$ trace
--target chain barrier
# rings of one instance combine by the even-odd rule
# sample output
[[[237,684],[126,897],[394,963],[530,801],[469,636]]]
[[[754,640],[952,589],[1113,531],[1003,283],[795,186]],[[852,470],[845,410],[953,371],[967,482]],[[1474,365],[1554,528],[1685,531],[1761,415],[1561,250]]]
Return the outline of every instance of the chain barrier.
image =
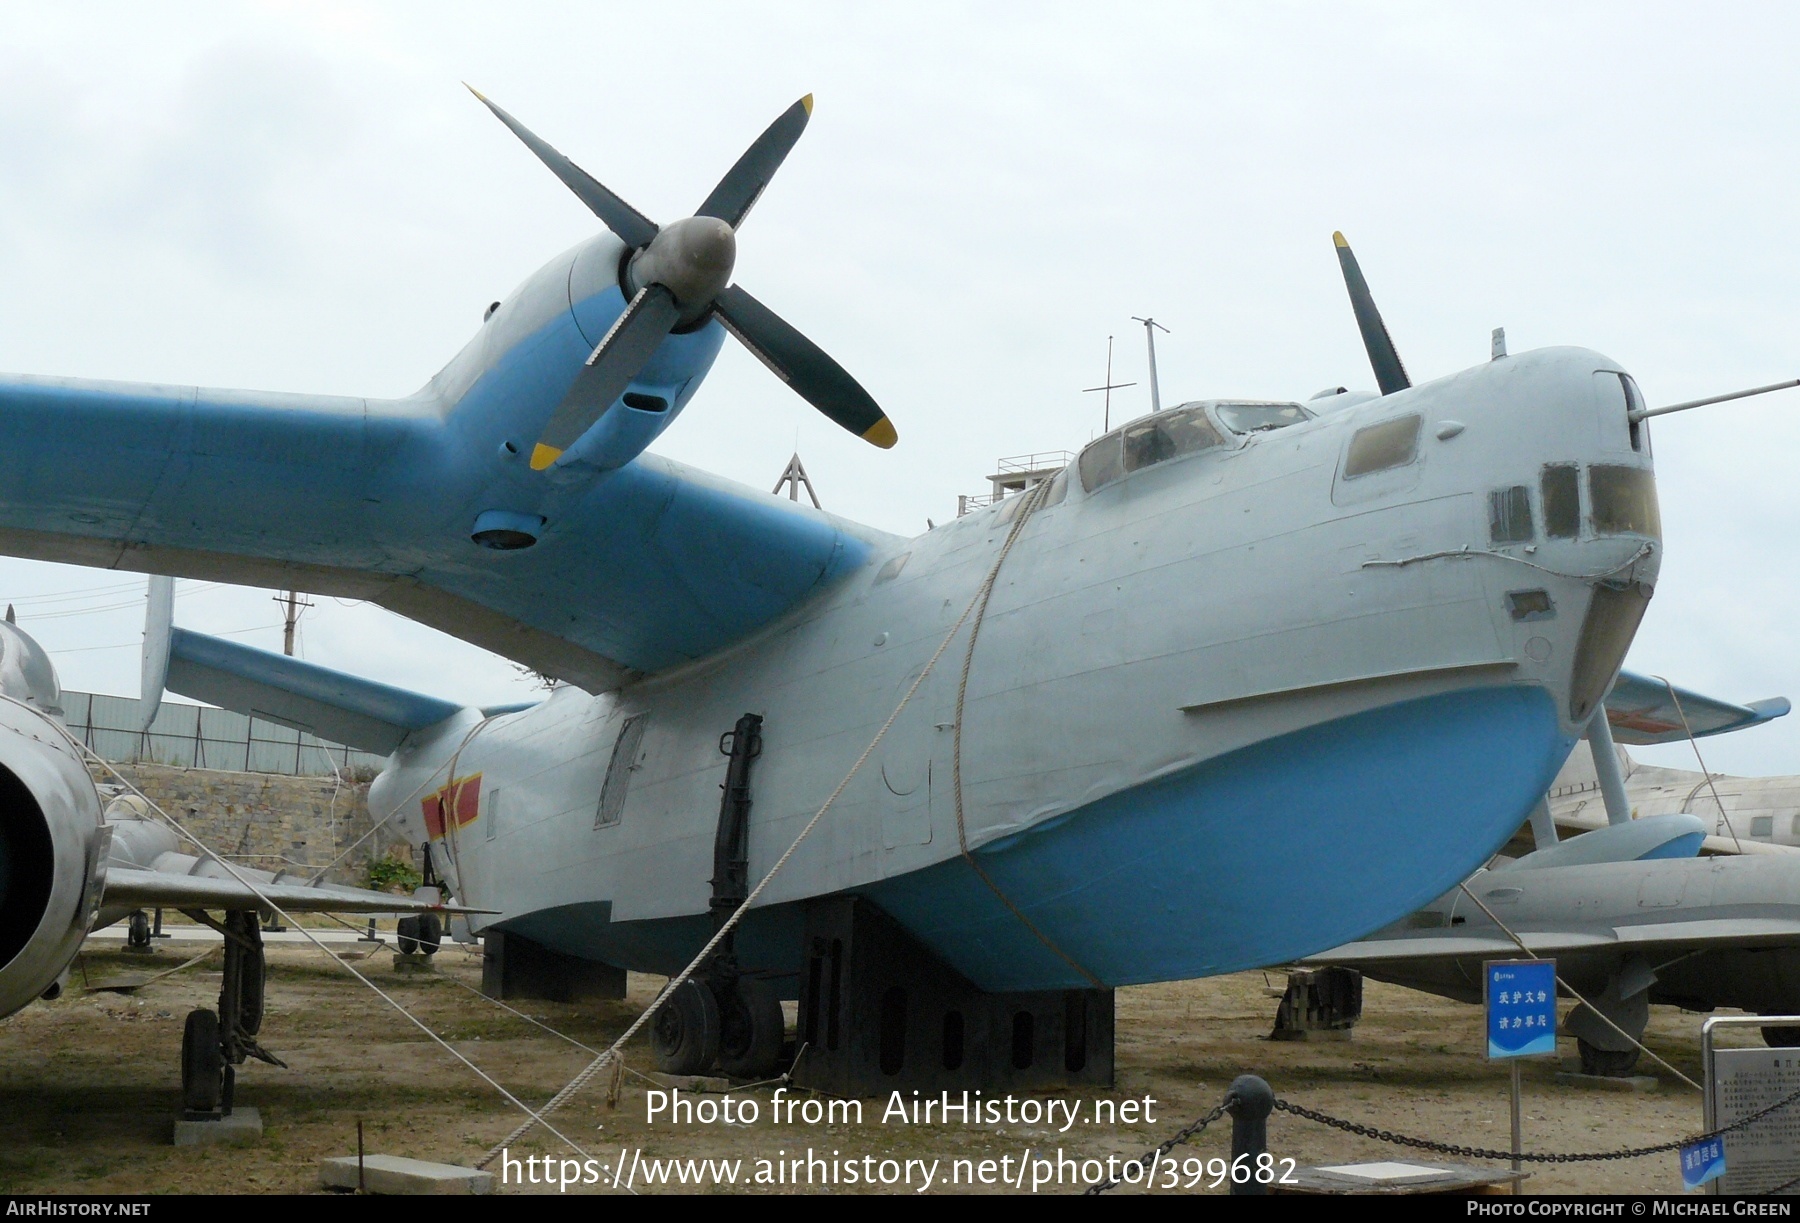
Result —
[[[1800,1089],[1774,1103],[1715,1130],[1655,1145],[1604,1152],[1548,1153],[1514,1152],[1466,1146],[1419,1138],[1346,1120],[1278,1098],[1273,1101],[1273,1110],[1315,1122],[1340,1131],[1404,1147],[1463,1158],[1503,1162],[1515,1160],[1543,1164],[1557,1164],[1627,1160],[1676,1151],[1692,1144],[1718,1138],[1745,1128],[1799,1101]],[[1187,1142],[1228,1113],[1237,1096],[1228,1093],[1218,1106],[1179,1131],[1151,1151],[1123,1165],[1123,1170],[1152,1168],[1176,1146]],[[1124,1176],[1116,1180],[1101,1182],[1084,1191],[1089,1197],[1109,1191],[1132,1177]],[[1800,1185],[1799,1176],[1764,1192],[1773,1195]]]
[[[1203,1132],[1209,1125],[1225,1116],[1236,1097],[1228,1093],[1218,1106],[1175,1134],[1148,1153],[1123,1165],[1121,1179],[1098,1183],[1085,1190],[1083,1196],[1095,1196],[1115,1188],[1125,1180],[1134,1179],[1127,1175],[1130,1169],[1148,1170],[1149,1178],[1153,1178],[1156,1164],[1174,1148]]]
[[[1521,1153],[1463,1146],[1418,1138],[1349,1121],[1279,1099],[1274,1100],[1274,1109],[1349,1133],[1405,1147],[1476,1159],[1554,1164],[1622,1160],[1675,1151],[1685,1146],[1719,1137],[1744,1128],[1800,1100],[1800,1089],[1780,1100],[1719,1129],[1655,1145],[1608,1152],[1558,1153]]]

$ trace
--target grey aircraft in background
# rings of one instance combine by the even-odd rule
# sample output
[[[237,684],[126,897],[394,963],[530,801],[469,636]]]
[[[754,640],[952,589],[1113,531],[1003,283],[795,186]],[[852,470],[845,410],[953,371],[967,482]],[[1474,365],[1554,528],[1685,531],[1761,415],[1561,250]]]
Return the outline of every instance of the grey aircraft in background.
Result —
[[[1556,958],[1560,977],[1587,999],[1564,1019],[1563,1033],[1574,1036],[1585,1072],[1621,1076],[1635,1067],[1652,1002],[1705,1012],[1726,1006],[1764,1015],[1800,1013],[1800,847],[1800,777],[1739,778],[1639,765],[1609,738],[1644,745],[1756,726],[1789,710],[1781,698],[1735,707],[1626,672],[1607,700],[1607,726],[1577,748],[1527,827],[1537,847],[1517,859],[1503,857],[1403,921],[1303,962],[1357,969],[1368,977],[1471,1003],[1482,1002],[1483,961],[1522,954],[1496,918],[1536,955]],[[1762,1031],[1770,1045],[1800,1045],[1800,1028],[1770,1025]],[[1565,840],[1558,831],[1585,830]]]

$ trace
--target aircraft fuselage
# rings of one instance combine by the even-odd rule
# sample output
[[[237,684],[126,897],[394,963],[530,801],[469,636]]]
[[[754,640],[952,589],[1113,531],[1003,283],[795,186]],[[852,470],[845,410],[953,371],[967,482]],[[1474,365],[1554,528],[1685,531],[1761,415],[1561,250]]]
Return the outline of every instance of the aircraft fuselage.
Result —
[[[433,845],[439,867],[465,904],[502,911],[496,921],[555,948],[637,969],[672,972],[704,941],[723,760],[719,739],[745,711],[763,716],[763,754],[754,767],[750,879],[760,879],[847,774],[978,593],[1019,513],[1029,515],[1001,569],[970,657],[971,616],[854,778],[747,919],[739,957],[778,973],[798,962],[798,901],[850,889],[870,896],[983,988],[1045,988],[1191,977],[1288,959],[1354,938],[1416,908],[1471,872],[1514,832],[1549,783],[1620,664],[1661,560],[1647,434],[1626,421],[1630,385],[1613,361],[1584,349],[1550,349],[1505,358],[1386,397],[1336,396],[1310,419],[1266,432],[1233,433],[1215,404],[1175,409],[1108,434],[1033,504],[1014,498],[907,541],[867,531],[819,595],[720,653],[594,695],[566,685],[537,707],[483,721],[472,711],[403,746],[371,794],[371,809]],[[1161,418],[1219,439],[1193,451],[1150,433]],[[453,365],[436,385],[445,394],[481,381]],[[424,816],[450,774],[458,785],[431,828]],[[692,392],[671,373],[671,403]]]

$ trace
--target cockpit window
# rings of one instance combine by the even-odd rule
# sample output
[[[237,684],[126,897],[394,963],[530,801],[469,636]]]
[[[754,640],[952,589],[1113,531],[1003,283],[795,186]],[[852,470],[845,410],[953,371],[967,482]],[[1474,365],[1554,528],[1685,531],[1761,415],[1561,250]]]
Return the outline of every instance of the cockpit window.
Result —
[[[1206,415],[1203,406],[1170,410],[1138,420],[1092,443],[1077,462],[1084,488],[1090,492],[1139,469],[1223,445],[1223,439]]]
[[[1343,471],[1343,478],[1348,479],[1409,464],[1416,459],[1421,417],[1413,414],[1357,430],[1350,444]]]
[[[1648,470],[1635,467],[1608,465],[1593,465],[1589,470],[1589,489],[1593,528],[1596,535],[1636,534],[1660,537],[1660,517],[1653,474]]]
[[[1312,418],[1312,414],[1300,405],[1292,403],[1221,403],[1215,406],[1220,420],[1229,429],[1238,433],[1254,433],[1278,429],[1301,423]]]

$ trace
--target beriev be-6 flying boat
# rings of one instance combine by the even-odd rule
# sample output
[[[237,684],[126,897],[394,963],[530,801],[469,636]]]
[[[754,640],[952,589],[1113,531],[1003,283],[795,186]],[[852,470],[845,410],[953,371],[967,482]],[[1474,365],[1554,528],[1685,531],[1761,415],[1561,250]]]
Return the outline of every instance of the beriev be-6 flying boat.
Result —
[[[370,811],[420,845],[477,932],[570,961],[673,974],[791,844],[895,716],[830,810],[741,920],[731,975],[696,981],[656,1031],[672,1064],[766,1061],[773,999],[839,986],[808,923],[816,901],[854,896],[981,992],[1093,991],[1282,962],[1356,938],[1417,908],[1471,873],[1519,828],[1602,703],[1650,598],[1662,555],[1651,451],[1637,386],[1617,361],[1580,347],[1526,351],[1413,386],[1343,238],[1336,243],[1380,393],[1334,391],[1305,402],[1198,400],[1114,428],[1040,488],[910,539],[891,535],[657,457],[646,449],[691,402],[729,333],[832,420],[881,447],[897,440],[888,416],[846,371],[730,278],[740,227],[812,113],[808,98],[776,120],[689,218],[659,227],[495,106],[496,113],[607,226],[493,305],[471,342],[416,394],[391,401],[15,376],[0,378],[0,553],[370,600],[564,681],[529,709],[471,709],[179,629],[150,633],[153,684],[392,755],[370,792]],[[53,868],[29,855],[32,822],[73,821],[42,842],[62,873],[92,865],[93,818],[40,798],[6,807],[6,868],[15,878]],[[48,911],[8,915],[35,939],[76,917]],[[61,970],[21,952],[6,975]]]

